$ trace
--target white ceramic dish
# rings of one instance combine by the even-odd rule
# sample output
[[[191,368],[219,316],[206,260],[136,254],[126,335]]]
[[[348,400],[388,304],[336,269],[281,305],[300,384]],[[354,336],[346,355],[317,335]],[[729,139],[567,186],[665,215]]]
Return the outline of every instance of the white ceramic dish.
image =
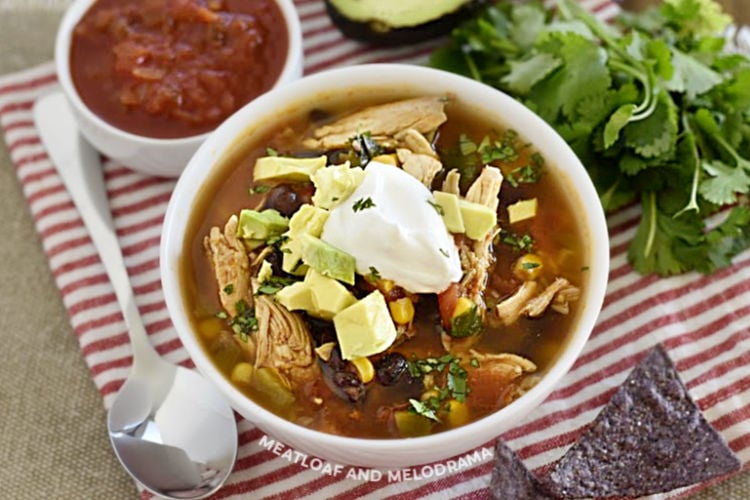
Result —
[[[92,112],[84,103],[77,92],[70,73],[70,46],[73,29],[96,0],[75,0],[67,10],[59,26],[55,44],[55,60],[59,83],[73,111],[82,134],[100,152],[136,170],[159,176],[177,177],[182,171],[191,157],[208,135],[208,133],[188,137],[172,139],[151,138],[126,132],[111,125]],[[300,22],[292,0],[277,0],[286,21],[289,36],[288,55],[283,69],[275,85],[278,86],[300,78],[303,70],[302,36]]]
[[[584,168],[566,143],[539,117],[510,97],[487,86],[457,75],[422,67],[392,64],[356,66],[313,75],[266,94],[241,109],[218,128],[206,141],[191,160],[178,182],[166,214],[161,249],[161,268],[163,287],[169,312],[180,338],[199,370],[212,380],[237,411],[270,435],[303,452],[339,463],[378,468],[404,467],[437,461],[459,454],[488,442],[510,428],[521,423],[552,391],[577,358],[589,336],[600,310],[605,292],[609,267],[608,235],[603,212],[596,192]],[[512,126],[521,136],[529,139],[545,158],[549,159],[548,172],[563,178],[580,203],[580,215],[589,239],[589,269],[582,284],[583,293],[577,326],[560,356],[534,388],[510,405],[487,417],[457,429],[420,438],[379,440],[342,437],[311,430],[282,419],[260,407],[237,390],[217,371],[201,346],[193,329],[180,291],[182,287],[178,269],[193,201],[217,164],[236,147],[241,137],[249,137],[266,120],[275,120],[278,113],[297,104],[324,101],[326,95],[345,93],[364,87],[370,92],[392,93],[394,89],[420,94],[454,94],[463,102],[496,116],[498,121]]]

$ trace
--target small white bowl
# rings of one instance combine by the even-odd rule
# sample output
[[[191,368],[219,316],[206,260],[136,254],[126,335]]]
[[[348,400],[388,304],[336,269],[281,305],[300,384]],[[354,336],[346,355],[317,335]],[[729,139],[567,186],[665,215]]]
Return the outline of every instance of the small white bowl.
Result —
[[[165,218],[160,252],[162,284],[170,316],[182,342],[200,371],[213,382],[236,410],[272,437],[308,454],[343,464],[377,468],[407,467],[442,460],[465,452],[490,441],[508,429],[521,423],[553,390],[578,357],[594,326],[604,298],[609,270],[609,239],[603,211],[593,184],[579,160],[559,135],[540,118],[514,99],[481,83],[443,71],[409,65],[384,64],[356,66],[315,74],[263,95],[238,111],[213,132],[191,160],[173,192]],[[409,92],[422,95],[453,94],[462,102],[485,112],[490,118],[506,124],[531,141],[536,149],[549,161],[545,164],[549,175],[562,176],[570,194],[578,199],[582,224],[589,242],[587,264],[589,268],[583,280],[578,321],[556,361],[544,374],[535,387],[505,408],[470,424],[451,430],[424,437],[404,439],[363,439],[337,436],[312,430],[285,420],[262,408],[235,388],[215,367],[201,345],[191,324],[181,290],[185,289],[179,270],[194,200],[212,177],[218,164],[245,140],[252,140],[253,133],[263,128],[264,122],[275,122],[284,110],[325,101],[325,96],[354,93],[363,89],[372,94],[381,93],[390,97],[397,93]]]
[[[74,0],[63,17],[58,30],[55,45],[55,58],[58,80],[75,116],[81,132],[86,139],[101,153],[134,169],[149,174],[168,177],[177,177],[183,171],[188,161],[208,135],[207,133],[187,137],[170,139],[147,137],[127,132],[108,123],[95,114],[86,106],[77,92],[70,73],[70,47],[73,30],[83,16],[97,0]],[[303,57],[302,38],[300,22],[292,0],[276,0],[284,17],[289,37],[287,59],[275,87],[300,78],[303,71]]]

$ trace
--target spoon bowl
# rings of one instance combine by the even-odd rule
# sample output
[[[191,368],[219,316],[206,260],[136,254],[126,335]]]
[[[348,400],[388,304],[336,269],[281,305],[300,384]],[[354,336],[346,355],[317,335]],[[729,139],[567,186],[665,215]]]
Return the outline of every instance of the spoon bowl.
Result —
[[[150,492],[165,498],[194,499],[207,497],[220,488],[231,471],[237,455],[237,428],[232,409],[211,384],[195,371],[174,365],[161,359],[150,343],[138,310],[110,214],[98,152],[80,136],[65,98],[60,92],[41,97],[34,105],[34,117],[41,139],[82,217],[112,284],[126,324],[133,353],[133,365],[130,375],[117,395],[108,413],[108,427],[111,443],[118,458],[128,473]]]

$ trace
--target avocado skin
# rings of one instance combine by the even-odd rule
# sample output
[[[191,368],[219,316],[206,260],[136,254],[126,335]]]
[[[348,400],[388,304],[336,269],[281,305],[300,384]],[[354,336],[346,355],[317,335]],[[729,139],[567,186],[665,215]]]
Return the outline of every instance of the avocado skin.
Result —
[[[325,0],[326,10],[333,24],[346,36],[352,39],[380,46],[395,46],[421,42],[449,33],[457,24],[471,16],[480,8],[489,2],[487,0],[469,0],[459,9],[441,17],[416,26],[405,28],[391,28],[380,25],[376,26],[368,22],[353,21],[342,14],[329,0]]]

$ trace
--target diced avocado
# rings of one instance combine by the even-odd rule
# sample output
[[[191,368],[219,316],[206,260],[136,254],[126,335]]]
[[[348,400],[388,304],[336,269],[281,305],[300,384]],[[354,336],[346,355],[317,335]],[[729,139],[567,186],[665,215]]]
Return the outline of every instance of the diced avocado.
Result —
[[[484,205],[467,201],[462,198],[459,202],[460,210],[465,228],[465,232],[468,237],[475,240],[480,240],[485,238],[489,232],[497,224],[497,216],[494,210]]]
[[[309,204],[303,204],[292,216],[289,222],[289,235],[307,233],[318,238],[321,235],[323,227],[329,215],[328,211]]]
[[[341,281],[348,284],[354,284],[356,263],[354,257],[322,240],[309,234],[301,234],[298,239],[301,245],[301,253],[303,262],[321,274]]]
[[[262,262],[257,274],[257,279],[260,284],[262,284],[273,276],[273,267],[265,258]]]
[[[343,359],[348,360],[368,356],[379,353],[387,349],[394,341],[396,337],[396,329],[392,320],[384,296],[376,289],[364,298],[344,309],[333,317],[333,321]]]
[[[288,238],[281,248],[283,254],[282,261],[282,270],[287,273],[299,276],[305,275],[308,267],[302,263],[302,247],[300,239],[303,233],[296,236],[289,236]]]
[[[284,235],[288,239],[282,246],[283,255],[282,268],[285,272],[297,275],[304,275],[309,267],[305,265],[299,265],[302,258],[302,247],[300,237],[304,234],[309,234],[316,237],[320,236],[329,214],[326,210],[307,204],[303,204],[292,216],[289,222],[289,229]]]
[[[447,229],[452,233],[459,234],[465,232],[465,227],[462,216],[458,196],[454,194],[441,191],[434,191],[433,195],[435,202],[441,209],[441,214]]]
[[[509,218],[510,224],[535,217],[537,210],[537,198],[531,198],[533,199],[521,200],[507,207]]]
[[[256,160],[253,173],[253,177],[256,182],[269,180],[282,181],[308,181],[313,173],[319,169],[325,167],[327,160],[327,156],[323,155],[315,158],[298,158],[278,156],[272,156],[262,157]]]
[[[349,161],[343,164],[330,166],[318,170],[310,177],[317,190],[311,199],[315,206],[326,209],[330,209],[341,203],[344,200],[357,188],[364,178],[365,172],[361,167],[350,168]]]
[[[249,240],[266,240],[272,237],[281,235],[288,228],[289,220],[274,209],[267,209],[259,212],[259,211],[248,209],[242,209],[240,214],[237,232],[238,237]]]
[[[310,290],[312,308],[305,309],[312,315],[324,319],[330,320],[339,312],[356,302],[355,296],[343,285],[336,280],[322,275],[313,269],[309,269],[306,275],[303,283]]]
[[[275,293],[275,300],[291,311],[296,310],[312,311],[314,307],[312,299],[312,293],[310,287],[307,283],[300,281],[287,286]]]

